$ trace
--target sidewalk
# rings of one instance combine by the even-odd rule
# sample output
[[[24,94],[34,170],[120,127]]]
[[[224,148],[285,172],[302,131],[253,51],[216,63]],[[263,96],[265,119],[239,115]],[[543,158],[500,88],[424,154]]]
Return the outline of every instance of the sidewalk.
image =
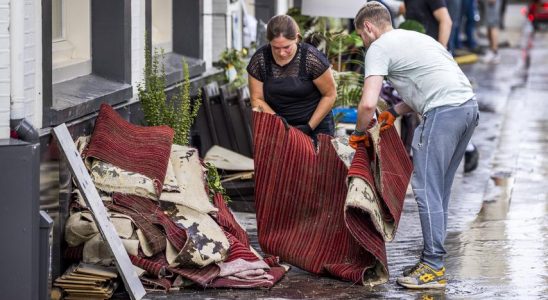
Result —
[[[448,252],[446,264],[449,283],[445,291],[414,291],[401,288],[394,282],[404,267],[415,262],[420,255],[422,238],[416,203],[411,194],[407,196],[396,239],[387,245],[390,281],[386,284],[372,288],[357,285],[325,277],[318,277],[293,267],[283,280],[271,290],[186,290],[166,295],[154,294],[146,298],[163,299],[336,299],[362,298],[379,299],[446,299],[541,298],[548,294],[548,245],[548,190],[545,185],[548,180],[548,137],[548,67],[548,33],[535,35],[529,59],[519,47],[501,49],[502,61],[500,65],[484,65],[479,63],[463,67],[464,72],[474,81],[481,110],[481,120],[473,138],[480,151],[480,164],[477,170],[469,174],[459,174],[455,180],[450,207],[449,225],[446,246]],[[254,214],[235,213],[247,229],[253,244],[258,249]],[[497,173],[510,175],[508,187],[495,187],[489,177]],[[518,40],[521,26],[512,30],[508,22],[509,37],[515,40],[514,45],[527,45],[527,40]]]

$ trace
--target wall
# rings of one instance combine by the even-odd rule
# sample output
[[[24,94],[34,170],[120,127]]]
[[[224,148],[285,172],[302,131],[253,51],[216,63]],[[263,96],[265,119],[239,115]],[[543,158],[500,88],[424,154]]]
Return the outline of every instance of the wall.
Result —
[[[0,139],[4,139],[9,137],[10,102],[10,46],[9,25],[10,19],[9,0],[0,0]]]
[[[131,7],[131,22],[132,26],[131,35],[131,47],[132,51],[131,60],[131,74],[133,90],[133,95],[132,102],[138,101],[137,92],[137,87],[139,83],[143,81],[143,70],[145,63],[145,15],[145,0],[133,0]]]
[[[29,0],[25,0],[24,35],[24,106],[25,116],[29,121],[34,122],[33,126],[40,126],[35,117],[37,114],[35,110],[35,106],[37,101],[36,80],[36,73],[37,69],[41,69],[41,63],[37,58],[37,51],[40,50],[40,44],[37,44],[37,37],[41,35],[41,31],[37,29],[35,5],[38,1]]]

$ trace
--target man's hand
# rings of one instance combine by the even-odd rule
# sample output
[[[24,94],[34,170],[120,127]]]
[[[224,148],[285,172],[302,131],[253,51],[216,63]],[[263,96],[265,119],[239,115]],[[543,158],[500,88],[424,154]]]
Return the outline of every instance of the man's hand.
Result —
[[[298,125],[293,127],[300,130],[304,133],[308,135],[311,135],[313,133],[313,129],[311,128],[309,124],[306,124],[302,125]]]
[[[378,121],[381,126],[381,132],[388,129],[393,126],[394,123],[397,117],[399,116],[393,107],[392,107],[387,110],[382,112],[378,117]]]
[[[353,149],[357,149],[357,148],[360,143],[364,143],[365,147],[367,148],[370,146],[368,137],[366,133],[355,130],[352,134],[349,139],[349,147],[350,145]]]

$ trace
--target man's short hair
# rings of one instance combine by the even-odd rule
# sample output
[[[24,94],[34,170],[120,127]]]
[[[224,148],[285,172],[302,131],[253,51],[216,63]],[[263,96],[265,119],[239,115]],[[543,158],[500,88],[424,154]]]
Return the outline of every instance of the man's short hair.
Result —
[[[376,1],[368,2],[359,10],[354,19],[354,25],[356,29],[361,29],[365,20],[370,22],[379,27],[384,27],[392,24],[391,17],[389,12],[387,8],[382,4]]]

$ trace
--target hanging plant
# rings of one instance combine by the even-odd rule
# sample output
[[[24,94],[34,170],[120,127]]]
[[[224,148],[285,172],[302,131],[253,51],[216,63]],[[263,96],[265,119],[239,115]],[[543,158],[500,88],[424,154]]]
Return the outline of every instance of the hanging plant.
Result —
[[[216,66],[221,68],[225,70],[225,75],[227,80],[233,87],[238,88],[244,86],[247,82],[246,61],[245,63],[244,59],[247,55],[247,49],[239,50],[231,48],[232,49],[226,49],[222,52],[220,56],[220,60],[215,63]]]

